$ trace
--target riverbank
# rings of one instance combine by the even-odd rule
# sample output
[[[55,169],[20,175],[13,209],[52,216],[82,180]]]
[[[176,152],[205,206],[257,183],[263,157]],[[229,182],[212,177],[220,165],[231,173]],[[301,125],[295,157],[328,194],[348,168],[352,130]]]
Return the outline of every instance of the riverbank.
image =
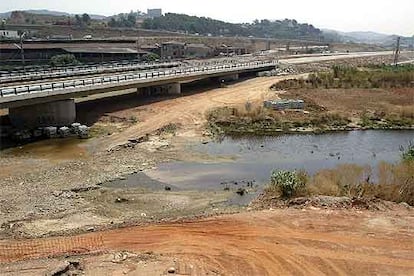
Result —
[[[290,91],[275,91],[271,98],[275,100],[280,99],[302,99],[305,104],[305,110],[288,110],[278,111],[266,108],[259,104],[249,104],[249,109],[242,105],[235,107],[221,107],[210,111],[208,115],[208,124],[212,133],[216,135],[229,135],[233,136],[252,135],[277,135],[283,133],[320,133],[332,131],[369,130],[409,130],[414,129],[414,89],[403,88],[401,89],[380,90],[348,89],[297,89]]]
[[[366,67],[350,67],[335,65],[331,71],[314,73],[306,77],[292,78],[275,83],[272,87],[273,95],[270,95],[270,100],[302,100],[304,104],[304,109],[291,109],[275,110],[260,103],[254,103],[247,100],[244,104],[234,107],[221,107],[211,110],[207,116],[210,129],[213,134],[238,136],[245,135],[277,135],[281,133],[295,133],[299,132],[318,133],[330,131],[342,131],[376,129],[391,130],[414,129],[414,90],[412,86],[414,79],[414,67],[410,65],[395,67],[390,66],[370,65]]]

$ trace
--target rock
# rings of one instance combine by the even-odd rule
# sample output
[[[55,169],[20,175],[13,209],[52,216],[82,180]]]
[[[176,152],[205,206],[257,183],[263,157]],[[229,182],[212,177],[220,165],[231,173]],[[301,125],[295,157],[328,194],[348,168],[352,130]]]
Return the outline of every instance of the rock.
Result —
[[[57,197],[61,196],[63,192],[61,191],[54,191],[52,192],[53,196]]]
[[[176,270],[174,267],[169,267],[171,268],[168,268],[167,272],[170,274],[175,274]]]
[[[167,186],[166,185],[164,189],[167,191],[171,191],[171,187]]]
[[[86,125],[82,125],[78,127],[77,132],[78,137],[82,139],[86,139],[89,138],[89,127],[85,126]]]
[[[406,209],[410,209],[413,207],[411,206],[405,202],[401,202],[400,204],[399,202],[399,205],[406,208]]]
[[[43,129],[43,133],[46,137],[50,138],[54,138],[57,137],[57,127],[49,126],[51,127],[46,127]]]
[[[69,128],[64,126],[64,127],[59,128],[58,133],[61,138],[65,138],[70,136],[70,130]]]
[[[308,202],[308,198],[304,197],[298,197],[300,198],[296,198],[289,200],[288,204],[289,206],[300,205],[306,205]]]
[[[122,203],[127,202],[130,200],[123,198],[116,198],[115,203]]]
[[[243,188],[239,188],[236,192],[238,194],[241,196],[242,196],[247,193],[247,190]]]

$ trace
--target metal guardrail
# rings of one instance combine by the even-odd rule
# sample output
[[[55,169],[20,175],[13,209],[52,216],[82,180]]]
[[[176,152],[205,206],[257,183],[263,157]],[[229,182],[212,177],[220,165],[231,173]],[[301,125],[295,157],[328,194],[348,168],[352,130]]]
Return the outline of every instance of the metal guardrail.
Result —
[[[211,72],[213,71],[222,72],[233,71],[227,69],[248,68],[252,69],[256,68],[276,65],[279,62],[275,61],[266,62],[262,61],[257,62],[236,63],[221,65],[209,66],[182,68],[175,70],[167,70],[161,71],[119,75],[115,76],[107,76],[92,78],[74,80],[55,82],[43,84],[37,84],[13,87],[5,88],[0,88],[0,97],[11,97],[16,95],[49,91],[53,91],[72,88],[92,86],[124,82],[134,80],[159,78],[163,77],[183,75],[202,72]]]
[[[152,63],[117,63],[106,65],[79,66],[75,67],[52,68],[48,69],[28,71],[24,71],[10,72],[0,74],[0,83],[3,82],[22,81],[43,79],[61,77],[67,77],[85,74],[97,74],[105,72],[109,72],[140,70],[159,68],[172,67],[177,67],[182,64],[178,62],[171,62],[157,63]]]
[[[81,70],[90,68],[105,67],[119,67],[137,64],[146,65],[150,64],[150,65],[159,63],[161,62],[143,62],[139,60],[130,60],[126,61],[116,61],[112,62],[92,63],[85,63],[80,65],[60,66],[53,67],[48,65],[38,65],[22,67],[18,69],[10,70],[6,70],[0,71],[0,77],[4,77],[12,75],[16,76],[17,75],[24,75],[38,72],[42,73],[46,73],[56,71],[63,71],[61,70],[74,71]]]

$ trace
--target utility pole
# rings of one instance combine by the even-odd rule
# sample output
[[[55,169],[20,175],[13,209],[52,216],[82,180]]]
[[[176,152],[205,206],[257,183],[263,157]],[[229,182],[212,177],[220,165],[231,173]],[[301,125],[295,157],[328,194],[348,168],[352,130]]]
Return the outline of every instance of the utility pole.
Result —
[[[21,59],[23,67],[24,70],[25,68],[25,57],[24,52],[23,41],[24,37],[26,34],[26,32],[22,32],[20,35],[20,45]]]
[[[394,56],[394,65],[397,66],[398,64],[398,60],[400,52],[400,39],[402,38],[398,37],[397,36],[397,40]]]

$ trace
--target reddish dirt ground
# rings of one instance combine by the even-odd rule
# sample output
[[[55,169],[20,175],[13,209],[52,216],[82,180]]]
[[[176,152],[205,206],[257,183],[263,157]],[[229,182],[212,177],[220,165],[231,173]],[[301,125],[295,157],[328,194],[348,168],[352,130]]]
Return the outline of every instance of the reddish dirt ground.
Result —
[[[140,227],[133,227],[69,237],[61,237],[21,241],[0,241],[0,262],[13,262],[33,258],[42,258],[55,256],[126,251],[136,253],[150,252],[176,258],[178,262],[176,273],[180,275],[335,275],[414,275],[414,216],[411,210],[385,211],[326,210],[314,208],[312,209],[288,209],[250,212],[205,219],[197,221]],[[145,275],[157,275],[168,269],[163,262],[143,265],[137,263],[128,265],[128,275],[140,275],[149,269],[153,272]],[[94,275],[102,265],[99,261],[99,255],[87,258],[84,270],[87,275]],[[25,268],[25,273],[30,272],[30,268]]]

